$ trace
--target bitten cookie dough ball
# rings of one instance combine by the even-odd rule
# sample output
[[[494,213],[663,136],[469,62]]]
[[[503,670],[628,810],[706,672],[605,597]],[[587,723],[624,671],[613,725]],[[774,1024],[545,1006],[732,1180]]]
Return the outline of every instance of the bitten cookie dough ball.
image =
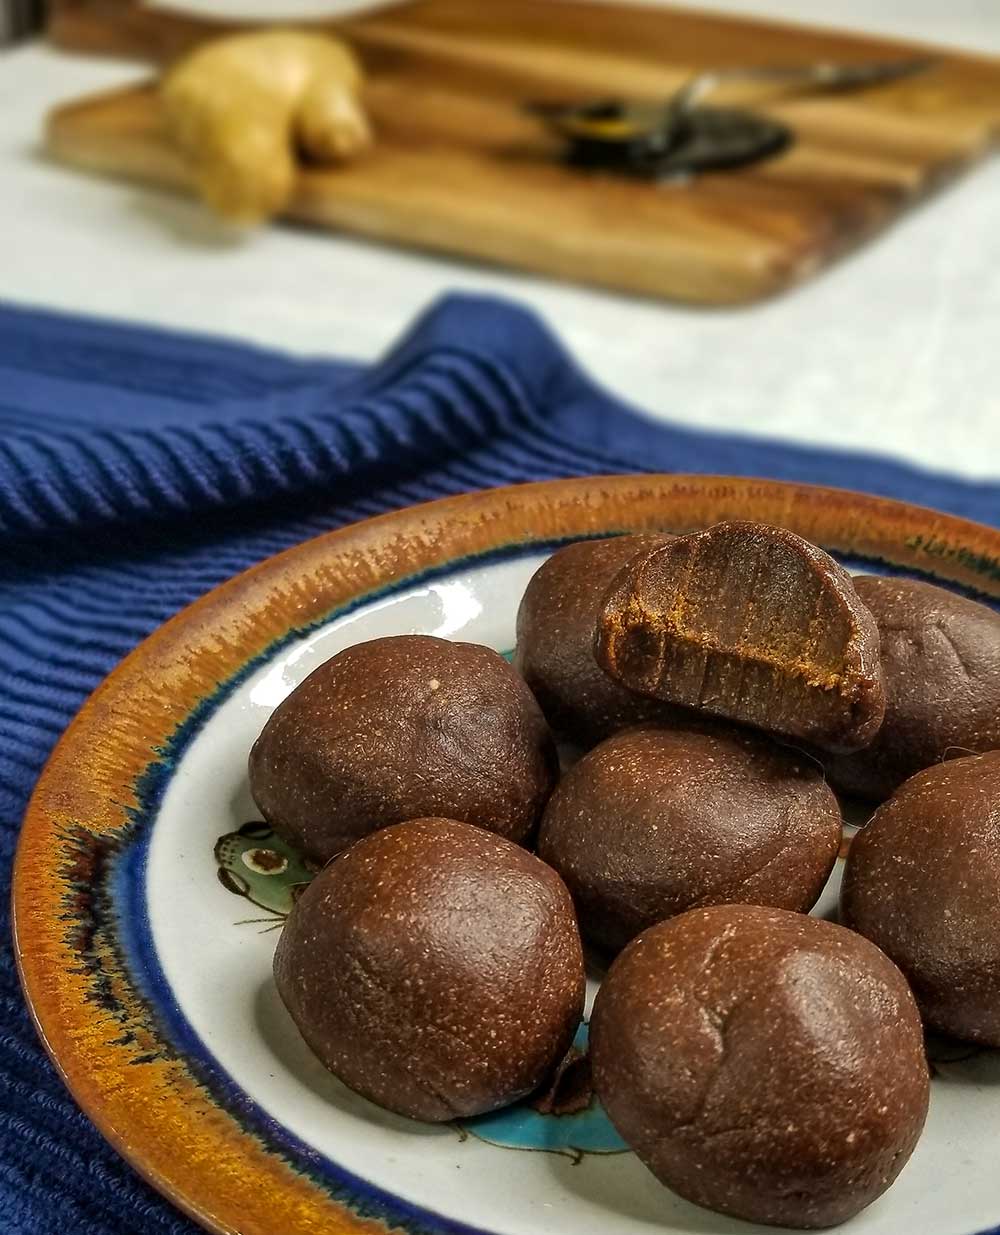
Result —
[[[893,959],[908,978],[927,1025],[944,1033],[986,1046],[1000,1047],[1000,751],[944,763],[919,773],[904,784],[852,841],[841,892],[841,921],[874,942]]]
[[[311,673],[274,712],[249,754],[250,791],[264,816],[277,833],[318,863],[325,862],[362,836],[378,828],[420,816],[439,815],[473,823],[521,843],[530,838],[557,777],[557,758],[550,730],[529,688],[501,656],[486,647],[420,635],[380,638],[345,649]]]
[[[904,978],[883,953],[856,934],[823,920],[762,907],[729,905],[695,910],[645,931],[614,963],[598,994],[589,1031],[596,1089],[614,1125],[660,1181],[697,1205],[752,1221],[803,1228],[832,1226],[856,1214],[888,1188],[904,1166],[919,1137],[928,1108],[929,1082],[919,1015]]]
[[[595,644],[597,664],[623,686],[658,699],[837,751],[854,751],[871,743],[884,718],[885,696],[876,623],[860,599],[847,572],[824,551],[783,528],[747,521],[721,522],[701,532],[675,537],[630,561],[613,580],[603,602]]]
[[[292,908],[274,956],[277,989],[306,1041],[322,1062],[348,1086],[382,1106],[412,1118],[434,1121],[475,1115],[515,1101],[534,1090],[566,1054],[582,1016],[585,988],[582,950],[570,896],[556,873],[524,849],[475,827],[446,819],[419,819],[369,835],[324,869]]]
[[[885,800],[906,778],[945,759],[1000,748],[1000,612],[928,583],[910,579],[863,576],[853,580],[857,593],[874,617],[879,630],[887,707],[883,724],[871,745],[849,756],[831,756],[825,762],[832,784],[845,792]]]
[[[815,903],[835,862],[842,834],[839,805],[814,764],[761,735],[718,726],[678,729],[644,725],[618,734],[588,752],[566,775],[547,806],[539,834],[539,855],[562,875],[574,898],[585,937],[604,951],[616,952],[650,925],[697,906],[737,901],[805,911]]]
[[[666,536],[638,535],[573,543],[557,551],[531,576],[517,614],[517,644],[514,662],[533,691],[554,731],[585,747],[626,726],[650,718],[668,718],[678,715],[678,709],[635,693],[613,681],[594,661],[594,640],[603,597],[613,578],[632,558],[665,542]]]

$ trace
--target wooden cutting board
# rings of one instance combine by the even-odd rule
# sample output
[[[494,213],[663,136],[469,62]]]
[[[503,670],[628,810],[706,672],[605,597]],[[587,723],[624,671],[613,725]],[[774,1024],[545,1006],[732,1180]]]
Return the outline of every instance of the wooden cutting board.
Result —
[[[527,99],[581,99],[610,94],[661,100],[703,67],[882,59],[916,54],[912,45],[682,11],[536,0],[422,0],[331,25],[360,51],[369,75],[366,101],[378,139],[373,153],[348,167],[304,170],[289,217],[307,224],[642,294],[717,305],[746,302],[775,293],[817,272],[983,156],[1000,137],[1000,60],[944,53],[931,69],[910,79],[849,94],[789,93],[738,97],[792,125],[797,139],[786,153],[750,167],[662,185],[570,169],[561,162],[558,145],[522,107]],[[162,131],[155,84],[69,103],[50,115],[46,142],[53,157],[86,169],[190,192],[190,177]],[[167,56],[220,29],[186,18],[111,4],[133,18],[106,32],[106,44]],[[93,27],[80,24],[82,6],[69,4],[55,30],[65,41],[102,44]]]

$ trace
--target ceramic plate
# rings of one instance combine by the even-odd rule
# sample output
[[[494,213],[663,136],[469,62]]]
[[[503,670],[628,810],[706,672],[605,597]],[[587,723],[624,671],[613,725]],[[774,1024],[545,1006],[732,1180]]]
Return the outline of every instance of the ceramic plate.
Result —
[[[283,915],[311,872],[262,825],[247,790],[246,753],[273,708],[318,664],[351,643],[393,633],[422,632],[512,649],[517,601],[533,570],[558,542],[631,530],[689,530],[727,517],[756,518],[790,527],[858,568],[924,573],[990,598],[1000,597],[1000,532],[921,509],[840,491],[724,478],[674,476],[552,482],[456,498],[370,520],[292,549],[220,587],[161,628],[111,674],[68,729],[39,782],[24,825],[15,874],[16,946],[25,988],[44,1041],[76,1098],[109,1140],[172,1200],[213,1230],[258,1235],[405,1230],[413,1234],[484,1231],[515,1235],[648,1235],[652,1232],[750,1232],[753,1228],[695,1208],[661,1188],[622,1144],[594,1101],[563,1115],[543,1115],[527,1104],[461,1124],[430,1127],[393,1117],[346,1090],[317,1064],[298,1036],[271,983],[271,956]],[[851,1223],[852,1232],[969,1235],[1000,1221],[996,1153],[1000,1124],[1000,1066],[995,1054],[939,1045],[926,1135],[893,1190]],[[836,902],[832,884],[818,911]]]

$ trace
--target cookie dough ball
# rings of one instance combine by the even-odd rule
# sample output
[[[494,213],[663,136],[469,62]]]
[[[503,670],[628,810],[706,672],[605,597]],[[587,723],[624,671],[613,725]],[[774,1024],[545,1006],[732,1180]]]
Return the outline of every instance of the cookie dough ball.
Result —
[[[589,746],[621,728],[645,719],[676,716],[677,711],[667,705],[631,692],[608,677],[594,660],[594,640],[602,598],[613,578],[634,556],[664,542],[665,536],[639,535],[573,543],[555,552],[533,575],[524,593],[517,616],[517,643],[514,663],[532,689],[554,731],[581,745]]]
[[[321,864],[366,834],[383,826],[427,815],[441,815],[476,824],[520,843],[530,838],[557,777],[557,760],[551,732],[529,688],[501,656],[486,647],[420,635],[380,638],[348,648],[317,668],[276,708],[250,753],[250,790],[265,819],[279,835]]]
[[[581,945],[570,898],[559,877],[536,857],[507,840],[460,822],[432,817],[399,824],[364,838],[320,873],[291,910],[275,953],[274,970],[278,991],[307,1043],[327,1068],[360,1094],[402,1115],[431,1122],[471,1116],[514,1102],[538,1087],[570,1047],[583,1011],[585,980]]]
[[[621,685],[651,697],[838,752],[858,750],[872,741],[884,718],[885,696],[876,623],[860,599],[847,572],[827,553],[784,528],[746,521],[728,521],[670,540],[631,560],[613,579],[602,605],[595,642],[596,662]]]
[[[738,901],[806,911],[815,903],[835,862],[842,834],[840,809],[815,764],[759,734],[724,727],[670,728],[644,725],[618,734],[588,752],[566,775],[547,806],[539,835],[538,854],[561,874],[575,899],[584,937],[604,951],[616,952],[650,925],[697,906]]]
[[[904,784],[852,841],[841,892],[841,921],[876,943],[907,976],[927,1024],[938,1031],[985,1046],[1000,1047],[1000,751],[948,762],[920,772]]]
[[[887,1189],[904,1166],[920,1135],[928,1106],[929,1082],[919,1015],[904,978],[883,953],[856,934],[817,918],[754,906],[728,905],[695,910],[645,931],[614,963],[598,994],[590,1027],[594,1081],[601,1100],[620,1134],[661,1181],[687,1199],[712,1210],[760,1223],[809,1228],[832,1226],[856,1214]]]
[[[863,576],[853,580],[859,596],[874,616],[879,630],[887,707],[882,727],[870,746],[852,755],[828,758],[825,762],[831,782],[844,792],[883,800],[913,774],[945,759],[1000,748],[1000,615],[991,608],[928,583],[910,579]]]

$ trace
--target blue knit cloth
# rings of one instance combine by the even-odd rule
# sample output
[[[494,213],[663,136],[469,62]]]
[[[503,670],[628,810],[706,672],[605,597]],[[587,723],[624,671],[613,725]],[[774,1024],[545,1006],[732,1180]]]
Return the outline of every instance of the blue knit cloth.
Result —
[[[0,908],[0,1235],[191,1235],[195,1228],[155,1194],[108,1148],[66,1094],[36,1040],[21,999],[9,945],[9,875],[20,819],[36,777],[60,732],[94,686],[126,652],[179,608],[246,566],[310,536],[395,507],[482,487],[571,475],[648,470],[749,474],[843,485],[905,498],[988,522],[1000,524],[1000,484],[969,484],[881,460],[700,433],[646,422],[587,380],[535,316],[505,303],[452,296],[430,310],[383,362],[369,368],[327,359],[303,360],[217,341],[0,307]]]

